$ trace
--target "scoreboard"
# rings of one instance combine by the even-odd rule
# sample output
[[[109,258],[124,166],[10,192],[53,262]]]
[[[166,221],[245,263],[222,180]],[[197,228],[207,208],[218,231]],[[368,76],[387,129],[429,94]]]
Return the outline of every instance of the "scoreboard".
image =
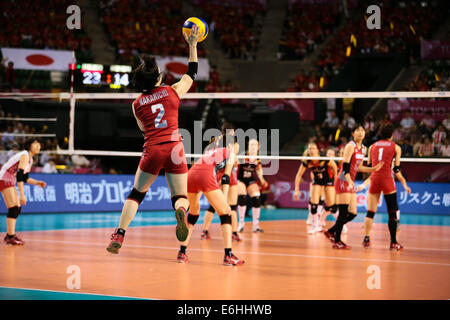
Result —
[[[82,64],[74,64],[70,65],[70,71],[74,71],[74,85],[76,88],[103,87],[108,87],[112,89],[119,89],[129,87],[130,82],[132,67],[127,65],[107,65],[88,63],[84,63]]]

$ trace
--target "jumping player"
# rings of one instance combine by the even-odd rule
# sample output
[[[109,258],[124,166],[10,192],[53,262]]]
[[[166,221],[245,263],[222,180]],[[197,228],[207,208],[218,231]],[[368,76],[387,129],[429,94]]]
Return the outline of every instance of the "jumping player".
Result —
[[[398,243],[396,238],[398,217],[397,216],[398,209],[396,188],[393,173],[401,183],[404,189],[411,194],[411,190],[408,186],[405,179],[402,174],[400,169],[401,149],[396,143],[392,141],[394,128],[392,124],[387,124],[380,129],[380,140],[370,146],[368,160],[374,166],[381,162],[385,163],[380,170],[371,174],[370,179],[370,185],[368,199],[368,209],[365,221],[365,236],[362,244],[366,248],[370,247],[370,234],[373,224],[373,220],[377,207],[381,193],[383,193],[387,208],[389,217],[388,224],[391,239],[390,250],[399,250],[404,249],[402,245]],[[391,170],[393,160],[395,166]]]
[[[260,188],[257,182],[258,177],[262,185],[266,186],[267,182],[263,176],[263,172],[261,163],[259,159],[251,158],[243,160],[245,162],[239,165],[238,180],[238,192],[239,228],[239,232],[243,232],[244,228],[246,207],[247,202],[246,199],[247,194],[252,198],[252,215],[253,225],[252,232],[263,232],[259,225],[260,211],[261,204],[260,195],[261,195]],[[247,155],[256,156],[259,154],[259,142],[255,139],[251,139],[249,142]]]
[[[339,214],[336,223],[329,229],[324,232],[324,235],[334,243],[332,248],[339,249],[349,249],[351,248],[341,241],[341,235],[343,226],[347,223],[355,218],[357,214],[357,208],[356,193],[354,183],[357,172],[366,172],[370,173],[381,169],[383,162],[378,163],[375,167],[367,167],[362,165],[366,152],[366,148],[362,143],[365,136],[365,131],[363,126],[357,124],[352,131],[353,141],[350,141],[344,148],[343,160],[340,166],[339,173],[335,182],[336,198]]]
[[[24,183],[35,185],[45,189],[46,184],[45,182],[36,180],[29,177],[29,173],[33,163],[33,157],[40,152],[41,146],[39,139],[33,139],[27,141],[24,145],[25,150],[14,155],[3,165],[0,171],[0,192],[1,192],[6,206],[8,210],[6,221],[7,221],[7,233],[3,241],[8,245],[24,245],[24,241],[15,234],[15,228],[17,219],[21,211],[22,206],[25,206],[27,201],[24,191]],[[16,182],[19,190],[19,196],[15,187]]]
[[[326,206],[325,211],[335,213],[337,209],[335,205],[335,196],[333,182],[333,177],[336,175],[337,169],[336,163],[332,160],[308,160],[302,162],[295,177],[295,184],[294,199],[298,202],[300,193],[299,188],[301,181],[303,175],[308,168],[310,168],[313,175],[313,178],[310,190],[312,225],[308,232],[309,234],[313,234],[322,230],[322,228],[318,214],[318,207],[323,190],[325,189],[325,198]],[[309,143],[308,148],[308,155],[312,157],[319,157],[320,155],[316,143]]]
[[[228,135],[221,135],[210,143],[206,149],[203,156],[190,168],[188,176],[188,198],[190,206],[190,212],[187,219],[188,225],[188,236],[185,241],[181,241],[180,249],[176,260],[180,263],[184,263],[188,261],[186,250],[195,224],[199,217],[200,211],[199,201],[203,193],[220,217],[223,238],[225,253],[223,264],[229,266],[241,265],[245,262],[237,258],[232,252],[232,244],[231,209],[227,202],[227,198],[230,184],[230,174],[235,161],[234,144],[234,136]],[[216,179],[218,168],[223,168],[224,172],[221,179],[222,191]]]
[[[171,194],[171,198],[177,222],[176,235],[179,241],[183,241],[187,238],[188,232],[186,221],[187,211],[189,207],[187,196],[187,166],[181,136],[178,131],[178,112],[180,100],[189,90],[195,79],[198,67],[197,50],[197,44],[199,37],[198,27],[194,26],[189,37],[184,36],[189,46],[189,61],[187,73],[182,77],[180,81],[170,86],[161,85],[162,81],[162,74],[153,56],[143,55],[143,61],[133,72],[133,80],[134,86],[143,92],[132,104],[132,110],[138,125],[145,137],[144,150],[135,177],[134,186],[123,206],[120,222],[118,227],[113,234],[107,251],[117,255],[122,245],[127,228],[134,217],[149,188],[156,179],[161,168],[165,170],[166,178]]]
[[[238,196],[237,183],[237,160],[232,168],[230,178],[230,182],[228,194],[228,202],[230,206],[231,210],[232,222],[232,240],[237,242],[242,241],[238,234],[237,209],[237,200]],[[213,217],[215,211],[212,205],[206,210],[204,218],[203,230],[201,236],[201,240],[210,240],[209,230]],[[234,136],[234,128],[232,124],[226,122],[221,126],[222,135],[229,134]],[[217,173],[216,178],[218,183],[221,184],[221,180],[224,173],[225,166],[217,169]],[[239,144],[236,142],[234,142],[234,153],[237,155],[239,151]]]

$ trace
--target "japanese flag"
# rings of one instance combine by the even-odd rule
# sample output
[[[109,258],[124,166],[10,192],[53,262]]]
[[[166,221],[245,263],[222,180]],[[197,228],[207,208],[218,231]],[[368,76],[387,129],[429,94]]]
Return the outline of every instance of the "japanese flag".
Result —
[[[12,48],[3,48],[1,49],[3,57],[6,59],[6,65],[10,62],[14,62],[14,69],[42,70],[61,71],[68,71],[71,63],[75,63],[73,55],[73,51],[53,50],[28,49]]]

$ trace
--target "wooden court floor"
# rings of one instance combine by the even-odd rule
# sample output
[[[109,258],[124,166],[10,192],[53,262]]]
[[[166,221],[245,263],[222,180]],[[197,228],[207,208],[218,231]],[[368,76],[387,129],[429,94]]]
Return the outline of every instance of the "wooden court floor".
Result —
[[[190,261],[184,265],[176,262],[178,246],[174,233],[174,226],[132,227],[127,233],[123,248],[119,255],[112,255],[105,250],[113,228],[19,232],[26,243],[24,247],[9,247],[0,244],[0,287],[22,288],[155,299],[199,299],[203,300],[218,299],[232,300],[259,299],[440,299],[450,299],[450,226],[402,225],[399,239],[406,249],[400,252],[389,252],[388,230],[386,224],[375,224],[372,239],[373,248],[365,249],[361,246],[363,231],[361,223],[350,223],[348,234],[342,238],[353,248],[348,251],[333,250],[329,241],[321,234],[307,235],[305,220],[262,221],[263,234],[252,234],[248,223],[241,243],[234,243],[233,253],[246,261],[245,266],[229,267],[222,265],[223,253],[220,224],[213,224],[211,228],[212,240],[200,240],[201,225],[197,225],[187,252]],[[66,284],[69,276],[66,269],[72,265],[79,266],[81,289],[68,289]],[[368,282],[374,285],[379,274],[379,287],[369,289]]]

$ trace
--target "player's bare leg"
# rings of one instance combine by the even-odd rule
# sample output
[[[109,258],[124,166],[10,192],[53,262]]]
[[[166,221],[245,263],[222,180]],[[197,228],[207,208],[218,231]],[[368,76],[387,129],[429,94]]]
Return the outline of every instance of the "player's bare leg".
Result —
[[[195,224],[199,216],[200,212],[200,204],[199,204],[202,193],[201,192],[197,193],[187,193],[187,197],[190,206],[189,213],[187,220],[187,227],[188,233],[186,239],[180,243],[180,249],[177,256],[177,261],[180,263],[184,263],[188,261],[188,259],[186,254],[186,250],[190,240]]]
[[[4,238],[4,242],[9,245],[23,245],[24,241],[18,237],[15,233],[15,229],[17,220],[17,216],[20,212],[21,208],[17,191],[15,187],[11,187],[3,190],[2,194],[5,204],[8,209],[8,215],[10,211],[15,213],[14,217],[9,217],[7,216],[6,220],[7,224],[7,232]]]
[[[166,179],[171,193],[172,201],[173,206],[175,210],[175,216],[177,220],[176,233],[177,238],[179,241],[183,241],[187,238],[188,234],[187,222],[187,218],[189,207],[189,202],[187,198],[187,181],[188,173],[177,174],[171,173],[166,173]]]
[[[238,234],[238,225],[237,212],[238,190],[238,186],[236,185],[232,185],[234,186],[230,186],[228,193],[228,202],[230,206],[231,210],[232,225],[232,240],[237,242],[241,241],[241,239]]]
[[[247,187],[247,191],[252,200],[253,207],[252,208],[252,216],[253,224],[252,231],[255,232],[263,232],[259,225],[260,213],[260,209],[261,204],[260,197],[260,189],[257,183],[252,183]]]
[[[224,248],[225,252],[224,263],[226,265],[240,265],[244,263],[244,261],[238,259],[232,252],[232,237],[231,214],[231,209],[226,200],[221,190],[214,190],[206,193],[205,192],[205,196],[216,211],[220,217]]]
[[[316,185],[312,185],[310,196],[311,200],[311,211],[312,221],[310,229],[308,230],[308,234],[313,234],[319,230],[320,223],[320,219],[318,215],[318,206],[322,192],[322,186]]]
[[[246,201],[247,191],[246,187],[244,183],[239,181],[238,184],[238,205],[239,221],[238,230],[239,232],[243,232],[245,223]]]
[[[212,222],[215,210],[214,209],[211,205],[205,212],[204,219],[203,227],[202,231],[201,240],[210,240],[209,229]]]
[[[364,221],[365,235],[363,242],[363,246],[366,248],[370,247],[370,234],[373,227],[373,219],[375,214],[377,210],[377,206],[379,202],[380,197],[380,193],[376,194],[369,193],[368,196],[368,209],[367,214]]]
[[[145,172],[138,168],[135,177],[134,185],[133,189],[130,193],[123,206],[120,221],[118,227],[111,237],[111,241],[108,247],[107,246],[107,251],[114,254],[118,254],[123,242],[125,233],[129,225],[134,218],[140,204],[143,200],[146,193],[157,177],[157,175],[153,175]]]

